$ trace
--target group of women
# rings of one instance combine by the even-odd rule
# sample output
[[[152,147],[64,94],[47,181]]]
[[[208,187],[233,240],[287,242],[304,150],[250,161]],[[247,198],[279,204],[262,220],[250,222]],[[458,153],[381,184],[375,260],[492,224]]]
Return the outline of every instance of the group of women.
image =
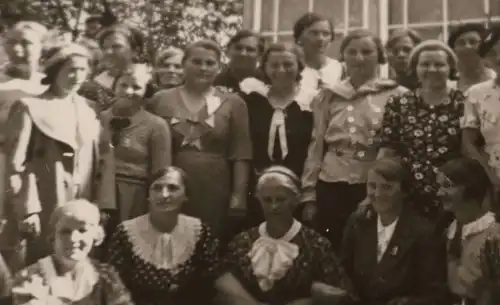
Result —
[[[491,276],[499,266],[500,240],[494,204],[500,193],[500,149],[497,144],[500,109],[494,105],[500,95],[496,72],[500,72],[500,31],[473,24],[463,25],[451,34],[448,45],[438,40],[423,40],[412,30],[395,31],[384,47],[380,38],[365,29],[352,31],[341,41],[339,61],[325,55],[335,33],[331,20],[310,12],[299,19],[293,29],[295,44],[274,43],[265,47],[258,34],[242,29],[227,45],[228,65],[222,68],[223,50],[211,40],[196,41],[183,49],[160,50],[151,66],[143,62],[143,36],[138,30],[120,23],[104,28],[99,36],[103,70],[92,71],[92,52],[75,43],[52,46],[42,55],[42,41],[46,28],[33,22],[22,21],[7,31],[5,48],[11,62],[0,77],[0,171],[2,230],[0,236],[2,295],[13,304],[226,304],[278,305],[335,304],[402,305],[425,304],[497,304],[500,279]],[[394,78],[384,79],[378,75],[380,65],[389,62]]]

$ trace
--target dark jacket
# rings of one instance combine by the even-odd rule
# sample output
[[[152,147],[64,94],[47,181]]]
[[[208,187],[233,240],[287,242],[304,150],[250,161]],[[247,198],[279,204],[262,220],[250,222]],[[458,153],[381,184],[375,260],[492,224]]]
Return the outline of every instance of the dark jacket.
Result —
[[[433,226],[410,209],[404,209],[400,216],[393,235],[381,261],[377,263],[377,214],[372,212],[370,216],[353,214],[345,230],[340,257],[342,263],[353,282],[355,290],[361,300],[360,304],[367,305],[386,305],[389,301],[407,299],[400,305],[442,305],[446,296],[446,262],[445,241],[434,234]]]

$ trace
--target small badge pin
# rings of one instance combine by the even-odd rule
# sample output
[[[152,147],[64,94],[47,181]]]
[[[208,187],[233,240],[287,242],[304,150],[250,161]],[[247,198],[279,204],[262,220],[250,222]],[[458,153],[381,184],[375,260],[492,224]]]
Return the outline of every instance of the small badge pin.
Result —
[[[391,253],[392,256],[396,256],[398,252],[398,247],[396,246],[392,248]]]

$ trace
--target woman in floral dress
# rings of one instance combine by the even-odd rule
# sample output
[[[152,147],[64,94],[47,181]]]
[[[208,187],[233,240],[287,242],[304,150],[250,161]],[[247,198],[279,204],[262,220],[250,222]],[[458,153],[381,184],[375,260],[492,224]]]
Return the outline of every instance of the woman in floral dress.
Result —
[[[197,189],[187,189],[185,172],[177,168],[170,167],[161,171],[154,176],[149,191],[149,213],[145,215],[124,222],[120,224],[109,245],[109,261],[118,271],[126,286],[130,291],[136,305],[189,305],[210,304],[213,296],[213,283],[219,274],[219,242],[210,229],[198,219],[180,213],[182,206]]]
[[[223,233],[229,214],[240,217],[244,215],[246,209],[247,187],[249,164],[252,155],[247,108],[244,101],[235,94],[230,94],[220,91],[213,83],[220,65],[221,49],[212,41],[203,40],[192,44],[186,48],[183,63],[185,81],[182,86],[159,92],[151,100],[149,110],[163,118],[171,125],[173,136],[173,164],[185,170],[189,174],[188,186],[193,192],[182,209],[185,214],[198,218],[212,227],[217,234]]]
[[[36,304],[65,305],[133,305],[130,295],[114,268],[110,265],[91,260],[89,254],[94,246],[102,242],[104,235],[103,229],[100,225],[100,215],[99,210],[94,204],[84,200],[75,200],[55,209],[51,219],[50,238],[53,249],[51,255],[43,258],[16,274],[12,292],[14,305],[32,305]]]
[[[104,65],[104,70],[94,77],[83,84],[79,92],[80,95],[95,103],[93,106],[98,113],[110,107],[113,102],[115,97],[113,89],[117,78],[131,63],[140,61],[143,52],[144,45],[142,33],[138,30],[125,24],[118,23],[103,30],[99,36],[99,43],[105,56],[101,59],[101,65]]]
[[[215,282],[219,298],[229,305],[247,304],[251,305],[266,304],[272,305],[293,304],[311,304],[313,283],[319,282],[338,288],[338,298],[346,302],[340,304],[347,304],[354,299],[350,282],[335,257],[331,244],[319,234],[303,225],[293,217],[293,211],[300,198],[300,180],[292,171],[281,166],[273,166],[263,171],[257,182],[257,196],[262,205],[266,220],[258,226],[242,233],[235,237],[229,246],[228,252],[224,260],[224,274]],[[336,299],[325,304],[335,304]]]
[[[457,61],[456,56],[451,49],[441,42],[436,40],[428,40],[417,46],[412,52],[409,62],[409,72],[418,78],[421,86],[415,90],[390,98],[386,105],[380,134],[381,148],[378,156],[399,156],[406,167],[412,174],[410,196],[413,200],[414,208],[424,216],[435,222],[442,214],[442,205],[436,194],[438,187],[436,183],[437,168],[447,161],[461,155],[460,134],[460,119],[462,118],[465,98],[461,92],[448,86],[448,78],[456,71]]]

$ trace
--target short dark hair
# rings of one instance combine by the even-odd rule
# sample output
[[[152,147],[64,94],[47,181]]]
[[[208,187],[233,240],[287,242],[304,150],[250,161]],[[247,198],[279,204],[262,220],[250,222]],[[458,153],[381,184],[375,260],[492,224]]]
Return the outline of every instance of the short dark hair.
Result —
[[[329,25],[331,32],[331,40],[333,41],[335,38],[334,28],[333,24],[331,20],[319,14],[313,12],[309,12],[301,16],[295,23],[293,27],[293,37],[296,43],[298,43],[303,32],[308,28],[314,24],[318,22],[327,21]]]
[[[186,171],[178,167],[174,166],[168,166],[166,167],[161,169],[152,174],[150,177],[148,185],[148,189],[158,180],[160,179],[169,173],[173,172],[177,172],[179,175],[181,179],[182,184],[183,184],[186,196],[190,197],[189,196],[188,183],[188,176]]]
[[[381,158],[383,159],[376,160],[373,165],[369,170],[381,176],[386,180],[392,182],[399,182],[404,193],[408,194],[410,190],[410,182],[411,174],[409,170],[404,166],[399,158]]]
[[[295,55],[297,62],[298,66],[298,70],[297,81],[301,81],[301,74],[305,67],[304,56],[301,48],[294,44],[287,43],[281,42],[273,43],[266,48],[262,57],[260,67],[259,67],[261,71],[263,79],[266,83],[270,83],[270,80],[268,76],[265,71],[265,67],[270,54],[270,53],[275,52],[290,52]]]
[[[485,39],[487,34],[487,30],[485,26],[483,24],[479,23],[465,23],[458,26],[454,29],[452,30],[450,35],[448,39],[448,46],[454,50],[456,42],[460,36],[466,33],[471,32],[476,32],[480,35],[481,39],[481,43]]]
[[[472,199],[478,201],[482,201],[488,193],[492,191],[493,187],[486,171],[479,161],[465,157],[462,157],[450,160],[440,167],[439,171],[456,185],[464,187],[464,195],[465,199]]]
[[[387,41],[385,46],[387,50],[392,49],[397,42],[401,39],[408,37],[410,38],[410,39],[413,43],[415,45],[419,44],[423,40],[421,36],[415,30],[406,28],[408,29],[398,29],[392,32]]]
[[[258,51],[261,55],[264,51],[265,46],[264,41],[264,40],[261,36],[261,35],[253,31],[247,29],[243,29],[239,31],[236,34],[231,37],[227,45],[227,49],[229,49],[234,45],[241,41],[242,40],[247,38],[252,37],[256,38],[258,41]]]
[[[344,51],[353,40],[368,37],[372,39],[376,46],[378,54],[378,64],[386,64],[387,60],[384,48],[380,38],[372,32],[368,30],[364,29],[359,29],[349,32],[348,34],[343,40],[340,46],[340,61],[343,62],[345,57],[343,55]]]
[[[139,59],[144,57],[145,45],[145,40],[144,36],[141,31],[136,28],[123,23],[117,23],[105,28],[99,33],[98,40],[102,47],[106,38],[112,35],[122,35],[126,38],[129,43],[131,49],[136,53],[137,57],[134,61],[139,61]]]
[[[485,57],[494,47],[500,40],[500,25],[496,25],[491,29],[490,29],[488,34],[486,38],[484,39],[479,48],[479,54],[481,57]]]

